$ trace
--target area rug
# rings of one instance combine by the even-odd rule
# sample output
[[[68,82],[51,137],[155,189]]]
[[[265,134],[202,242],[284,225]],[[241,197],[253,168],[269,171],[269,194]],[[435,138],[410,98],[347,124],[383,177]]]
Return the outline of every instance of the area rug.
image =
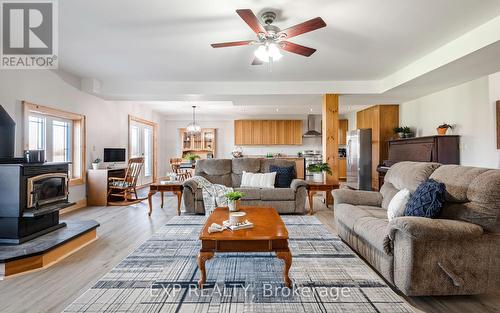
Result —
[[[283,282],[283,262],[270,253],[218,254],[206,263],[207,283],[204,289],[198,289],[196,283],[199,277],[196,259],[200,246],[198,236],[205,220],[205,216],[180,216],[173,218],[152,237],[126,258],[65,310],[65,312],[194,312],[198,313],[213,312],[367,312],[414,312],[411,308],[368,266],[345,244],[336,236],[331,234],[320,221],[313,216],[282,216],[289,232],[293,262],[290,273],[293,283],[293,288],[285,288]]]

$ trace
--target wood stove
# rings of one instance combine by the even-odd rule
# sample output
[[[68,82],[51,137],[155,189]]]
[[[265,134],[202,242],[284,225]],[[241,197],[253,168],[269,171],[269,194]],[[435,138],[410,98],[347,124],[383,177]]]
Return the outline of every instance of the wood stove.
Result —
[[[65,223],[59,223],[59,210],[72,205],[68,200],[68,163],[14,164],[0,164],[0,243],[17,244],[30,240],[46,233],[65,226]]]
[[[15,142],[15,123],[0,104],[0,244],[19,244],[65,226],[67,224],[59,222],[59,210],[72,205],[68,200],[68,163],[25,163],[24,158],[14,158]]]

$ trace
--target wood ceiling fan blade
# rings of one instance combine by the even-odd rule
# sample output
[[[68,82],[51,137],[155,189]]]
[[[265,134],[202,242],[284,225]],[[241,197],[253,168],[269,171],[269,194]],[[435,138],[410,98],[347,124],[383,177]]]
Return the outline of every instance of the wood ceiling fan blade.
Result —
[[[252,65],[262,65],[263,63],[261,60],[256,57],[255,56],[251,64]]]
[[[326,24],[321,17],[317,17],[317,18],[312,19],[302,23],[296,25],[281,31],[277,34],[286,34],[287,38],[291,38],[302,34],[316,30],[326,26]]]
[[[259,21],[258,19],[252,11],[253,10],[247,9],[239,9],[235,11],[249,26],[256,34],[262,33],[267,34],[267,32]]]
[[[308,57],[312,55],[316,50],[316,49],[311,48],[296,44],[291,42],[285,41],[282,44],[281,48],[286,51],[304,56]]]
[[[245,41],[238,41],[232,42],[218,43],[212,44],[210,45],[214,48],[231,47],[236,46],[240,46],[249,45],[255,41],[251,40],[247,40]]]

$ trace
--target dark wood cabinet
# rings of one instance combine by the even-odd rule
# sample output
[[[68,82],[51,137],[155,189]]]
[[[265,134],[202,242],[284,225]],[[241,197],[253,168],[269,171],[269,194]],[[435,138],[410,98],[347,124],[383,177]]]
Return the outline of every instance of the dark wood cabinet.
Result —
[[[385,174],[392,165],[398,162],[404,161],[427,162],[434,162],[444,164],[460,164],[460,136],[456,135],[440,135],[438,136],[431,136],[401,139],[389,140],[388,145],[389,149],[388,160],[386,160],[379,166],[377,170],[379,174],[379,187],[383,186]]]

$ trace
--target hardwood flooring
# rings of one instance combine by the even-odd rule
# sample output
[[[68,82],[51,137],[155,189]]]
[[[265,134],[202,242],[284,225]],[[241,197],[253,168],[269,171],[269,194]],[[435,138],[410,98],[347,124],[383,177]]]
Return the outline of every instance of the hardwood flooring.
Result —
[[[41,270],[0,281],[0,313],[19,312],[60,312],[129,254],[148,238],[172,217],[176,214],[177,201],[175,196],[165,195],[165,208],[160,208],[159,193],[153,198],[154,208],[151,218],[147,214],[147,201],[129,207],[89,207],[64,214],[62,219],[94,219],[102,225],[98,228],[98,240],[85,247],[54,265],[46,269]],[[500,293],[487,295],[463,297],[423,297],[406,299],[420,312],[483,312],[487,313],[500,312]],[[314,206],[316,212],[315,216],[323,222],[331,232],[335,232],[333,220],[333,211],[325,207],[320,197],[316,197]]]

